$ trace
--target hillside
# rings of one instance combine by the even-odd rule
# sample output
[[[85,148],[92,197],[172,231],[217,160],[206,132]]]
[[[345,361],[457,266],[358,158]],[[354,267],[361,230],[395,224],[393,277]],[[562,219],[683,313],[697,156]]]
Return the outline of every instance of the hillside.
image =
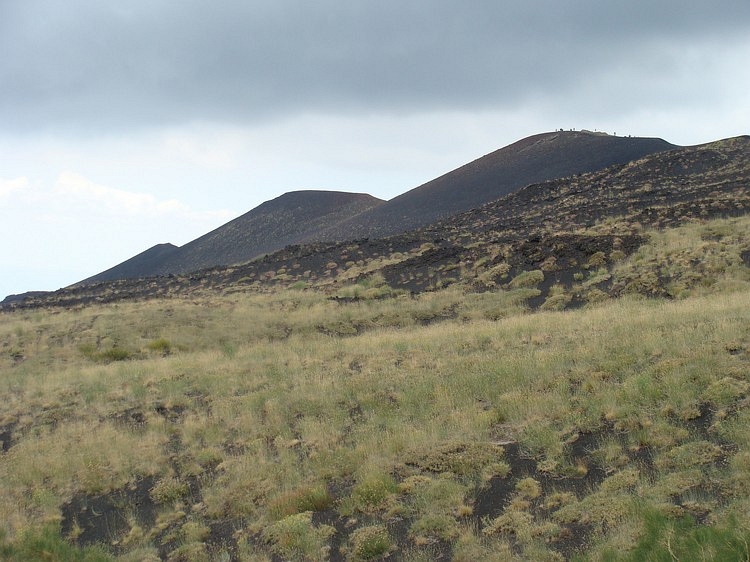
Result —
[[[529,185],[484,205],[415,230],[384,238],[290,246],[247,263],[168,276],[94,283],[5,302],[0,309],[0,527],[0,558],[13,562],[54,559],[93,562],[282,562],[361,562],[377,560],[467,562],[746,560],[750,541],[750,376],[750,136],[646,155],[605,169]]]
[[[0,558],[12,562],[36,560],[97,561],[360,562],[376,560],[468,562],[744,560],[750,534],[745,524],[750,486],[750,381],[750,267],[734,260],[750,242],[750,217],[701,221],[662,231],[617,265],[648,280],[649,261],[668,267],[672,276],[690,280],[677,299],[599,298],[574,311],[528,313],[527,300],[534,297],[536,275],[522,272],[481,293],[471,287],[473,264],[464,263],[469,283],[413,295],[391,290],[373,275],[332,295],[300,285],[187,292],[161,299],[3,313],[0,334]],[[582,262],[581,287],[601,277],[601,260]]]
[[[134,279],[158,275],[185,273],[214,266],[245,262],[269,252],[275,251],[315,235],[323,228],[354,217],[384,202],[367,194],[308,190],[287,193],[263,204],[222,226],[178,248],[171,245],[157,246],[110,269],[77,283],[84,284],[120,279]]]
[[[173,256],[179,253],[179,247],[169,243],[156,245],[133,257],[111,268],[79,283],[82,284],[121,279],[137,279],[153,274],[165,263]]]
[[[650,229],[677,226],[693,220],[739,216],[750,210],[750,137],[741,137],[651,154],[640,159],[593,172],[531,185],[476,209],[407,233],[379,239],[366,239],[349,242],[294,245],[246,264],[204,270],[187,275],[88,284],[3,303],[4,308],[62,305],[181,294],[211,288],[215,290],[285,286],[303,284],[334,292],[378,272],[392,289],[419,293],[456,283],[473,284],[480,290],[502,285],[502,279],[524,271],[539,270],[545,277],[533,306],[542,304],[556,284],[568,291],[568,306],[584,303],[585,295],[576,293],[575,276],[587,273],[584,268],[593,255],[607,255],[605,266],[610,269],[617,263],[611,256],[630,256],[646,239]],[[609,279],[588,289],[603,291],[622,290]],[[658,277],[650,291],[667,292],[663,275]]]
[[[350,240],[368,237],[383,237],[418,228],[455,214],[472,209],[511,193],[527,185],[544,181],[602,169],[611,165],[625,163],[649,154],[677,148],[661,139],[620,137],[585,132],[561,131],[534,135],[493,152],[399,196],[350,220],[331,226],[309,241],[334,240]]]
[[[242,263],[292,244],[351,240],[367,237],[381,237],[410,230],[463,211],[477,207],[531,183],[599,169],[615,163],[624,163],[644,155],[675,147],[659,139],[626,138],[583,132],[556,132],[532,136],[487,155],[386,202],[364,194],[318,191],[291,192],[267,202],[207,234],[167,254],[158,246],[77,284],[191,272],[214,266]]]

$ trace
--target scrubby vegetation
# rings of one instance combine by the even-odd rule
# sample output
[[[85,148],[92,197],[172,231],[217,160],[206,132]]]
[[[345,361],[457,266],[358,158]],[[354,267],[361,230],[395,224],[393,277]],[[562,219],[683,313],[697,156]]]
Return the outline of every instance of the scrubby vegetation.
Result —
[[[529,186],[503,199],[420,230],[385,239],[291,247],[253,262],[186,275],[81,286],[3,303],[0,312],[0,553],[7,560],[335,561],[344,560],[748,560],[750,493],[750,197],[747,162],[750,139],[741,138],[665,153],[599,172]]]
[[[567,283],[549,284],[550,267],[517,270],[503,265],[502,254],[459,267],[476,272],[438,289],[413,295],[388,284],[386,277],[368,269],[335,286],[310,283],[263,289],[250,285],[142,301],[8,312],[0,316],[0,553],[7,560],[379,560],[641,560],[748,559],[750,464],[748,404],[750,397],[750,218],[688,222],[674,230],[640,230],[644,244],[630,252],[592,250]],[[612,223],[595,225],[593,232],[616,228]]]

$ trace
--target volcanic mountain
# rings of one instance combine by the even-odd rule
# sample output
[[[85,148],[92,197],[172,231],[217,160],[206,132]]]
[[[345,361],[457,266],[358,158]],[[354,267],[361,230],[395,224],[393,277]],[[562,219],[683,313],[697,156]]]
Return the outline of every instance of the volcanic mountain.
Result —
[[[306,241],[335,240],[350,240],[367,237],[382,237],[414,229],[461,212],[473,209],[534,183],[599,170],[615,164],[623,164],[650,154],[678,147],[658,138],[620,137],[586,131],[559,131],[531,136],[493,152],[409,191],[356,217],[331,226]]]
[[[352,240],[370,237],[378,238],[411,230],[480,206],[533,183],[598,170],[614,164],[622,164],[646,155],[676,148],[662,139],[621,137],[585,131],[559,131],[531,136],[493,152],[386,202],[365,194],[319,191],[299,191],[288,193],[265,203],[238,218],[179,248],[168,244],[158,245],[112,268],[78,283],[83,284],[103,281],[192,272],[209,267],[242,263],[293,244]]]
[[[714,249],[702,256],[671,256],[691,267],[688,277],[675,280],[674,273],[658,260],[634,264],[642,268],[632,276],[613,277],[616,266],[639,249],[657,231],[710,220],[742,217],[750,214],[750,138],[746,136],[654,153],[600,170],[528,185],[489,203],[419,228],[387,237],[290,245],[244,264],[194,271],[187,274],[81,284],[53,292],[19,295],[0,302],[0,310],[46,306],[76,306],[93,302],[113,302],[125,299],[143,299],[205,291],[238,291],[287,286],[315,287],[339,298],[349,298],[341,289],[354,284],[366,288],[379,279],[379,290],[418,293],[461,283],[472,291],[502,291],[520,286],[519,278],[533,283],[535,289],[529,295],[528,306],[538,307],[554,296],[561,306],[577,306],[604,296],[630,292],[648,295],[671,295],[690,284],[716,282],[722,267],[750,267],[750,246],[743,242],[730,252]],[[180,251],[176,248],[162,245],[140,256],[145,261]],[[720,233],[708,233],[706,243],[722,239]]]
[[[168,244],[160,244],[112,268],[78,283],[83,284],[95,282],[191,272],[214,266],[241,263],[310,237],[314,237],[323,229],[380,205],[383,201],[366,194],[311,190],[290,192],[264,203],[243,215],[181,247]]]

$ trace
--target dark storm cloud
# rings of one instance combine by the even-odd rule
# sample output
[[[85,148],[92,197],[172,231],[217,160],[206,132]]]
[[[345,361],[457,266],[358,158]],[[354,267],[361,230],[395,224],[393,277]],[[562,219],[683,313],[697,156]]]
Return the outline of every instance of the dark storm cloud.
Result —
[[[511,107],[533,96],[568,90],[585,78],[625,64],[642,65],[645,73],[668,74],[672,61],[658,49],[670,47],[671,57],[683,46],[731,40],[749,32],[750,4],[747,0],[680,1],[628,0],[544,0],[528,2],[490,0],[372,1],[353,2],[296,0],[198,1],[5,0],[0,6],[0,131],[71,128],[82,131],[150,126],[196,120],[255,121],[299,111],[391,111]]]

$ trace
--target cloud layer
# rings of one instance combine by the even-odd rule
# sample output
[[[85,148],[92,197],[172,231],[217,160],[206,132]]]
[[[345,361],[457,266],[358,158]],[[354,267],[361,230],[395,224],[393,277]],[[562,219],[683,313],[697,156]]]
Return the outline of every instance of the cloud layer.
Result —
[[[683,1],[621,0],[539,0],[528,2],[488,0],[427,0],[344,2],[329,0],[225,0],[214,2],[153,0],[116,3],[88,0],[3,2],[0,12],[0,120],[7,129],[65,128],[82,131],[99,128],[122,129],[188,122],[192,120],[257,122],[299,112],[404,112],[509,107],[535,98],[558,99],[568,91],[586,91],[587,83],[599,87],[612,80],[624,86],[638,82],[641,93],[663,94],[665,80],[679,79],[686,65],[684,45],[700,50],[713,47],[729,50],[747,39],[750,5],[746,0]],[[610,109],[621,100],[602,101]]]

